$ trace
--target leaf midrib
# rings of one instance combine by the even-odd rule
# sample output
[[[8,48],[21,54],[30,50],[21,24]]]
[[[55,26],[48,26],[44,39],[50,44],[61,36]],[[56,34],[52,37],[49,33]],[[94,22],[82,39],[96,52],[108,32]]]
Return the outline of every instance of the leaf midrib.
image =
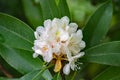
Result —
[[[25,38],[19,34],[14,31],[10,30],[5,27],[3,27],[1,24],[0,26],[2,26],[1,28],[5,29],[5,30],[10,32],[14,34],[15,35],[16,35],[21,38],[32,44],[34,43],[30,41]]]
[[[22,73],[20,69],[19,71],[19,68],[14,67],[14,63],[12,61],[11,63],[7,63],[10,65],[18,71],[23,74],[27,71],[22,71]],[[16,53],[15,49],[14,51],[15,48],[11,48],[11,47],[7,45],[2,45],[8,48],[7,49],[11,50],[12,52]],[[29,63],[29,64],[31,67],[31,68],[35,70],[35,67]],[[30,61],[25,60],[27,59],[21,58],[24,60],[28,62]],[[0,53],[3,54],[1,51]],[[4,58],[6,57],[1,56]],[[21,55],[20,57],[22,57]],[[4,60],[6,60],[5,58]],[[11,64],[12,62],[12,66]]]

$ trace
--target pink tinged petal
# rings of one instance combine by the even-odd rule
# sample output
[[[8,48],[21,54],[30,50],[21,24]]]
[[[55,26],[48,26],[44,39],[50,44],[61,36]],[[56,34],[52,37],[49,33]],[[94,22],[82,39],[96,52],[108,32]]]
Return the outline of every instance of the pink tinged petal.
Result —
[[[49,46],[48,49],[44,54],[43,52],[43,57],[44,61],[49,62],[53,59],[53,55],[52,57],[53,53],[52,55],[52,50]]]
[[[44,61],[46,62],[50,62],[52,59],[52,55],[48,54],[47,54],[43,56]]]
[[[44,41],[36,40],[35,39],[34,44],[35,46],[39,48],[42,48],[48,44]]]
[[[66,64],[63,68],[63,73],[67,75],[70,73],[70,64]]]

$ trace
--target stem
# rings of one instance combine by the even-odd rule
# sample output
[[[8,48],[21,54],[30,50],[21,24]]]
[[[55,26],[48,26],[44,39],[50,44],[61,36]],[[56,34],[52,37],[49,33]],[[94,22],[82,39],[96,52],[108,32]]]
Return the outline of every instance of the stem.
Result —
[[[36,78],[42,74],[45,70],[53,66],[53,65],[54,64],[50,65],[46,67],[47,66],[43,67],[42,71],[41,69],[39,73],[36,73],[38,74],[34,76],[32,80],[36,80]]]
[[[65,76],[61,71],[61,76],[62,80],[65,80]]]
[[[0,69],[4,74],[6,77],[10,78],[14,77],[1,65],[0,64]]]
[[[76,76],[77,72],[75,71],[71,79],[72,80],[74,80],[75,76]]]

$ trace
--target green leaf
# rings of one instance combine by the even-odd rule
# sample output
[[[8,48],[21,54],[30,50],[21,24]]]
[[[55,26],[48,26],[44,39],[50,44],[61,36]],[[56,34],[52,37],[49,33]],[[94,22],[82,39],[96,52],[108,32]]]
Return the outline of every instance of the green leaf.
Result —
[[[0,41],[2,41],[2,43],[0,45],[0,54],[8,64],[9,64],[14,68],[20,72],[20,73],[25,74],[34,70],[38,70],[41,69],[43,63],[39,58],[35,58],[35,60],[32,56],[33,53],[32,48],[34,39],[33,30],[27,25],[21,21],[13,17],[9,16],[5,14],[0,13]],[[51,75],[48,70],[48,72],[47,72],[43,74],[42,74],[44,78],[48,78],[49,77],[44,74],[49,74],[49,76]]]
[[[36,71],[32,71],[22,77],[18,79],[12,79],[1,77],[0,76],[0,80],[32,80],[32,78],[40,71],[38,70],[34,70]],[[45,71],[44,72],[41,76],[40,75],[38,80],[52,80],[52,78],[51,73],[50,75],[48,70],[47,70]]]
[[[36,27],[42,25],[43,21],[43,18],[41,9],[39,8],[37,3],[36,3],[32,0],[22,0],[22,2],[24,9],[26,17],[31,25],[33,26],[30,26],[34,29],[36,29]]]
[[[53,65],[49,65],[49,66],[43,66],[42,69],[33,77],[32,80],[39,80],[40,77],[41,77],[41,74],[43,74],[43,72],[45,72],[45,70],[53,66]],[[49,73],[45,74],[45,75],[49,75]],[[51,76],[45,76],[50,78]],[[43,75],[44,76],[44,75]]]
[[[4,59],[9,64],[14,68],[23,74],[30,72],[32,70],[41,69],[39,68],[43,65],[42,64],[41,60],[37,58],[35,59],[33,59],[32,54],[32,52],[33,54],[32,49],[34,38],[33,31],[29,26],[25,24],[21,21],[13,17],[9,16],[5,14],[0,13],[0,33],[2,37],[1,36],[3,43],[2,41],[2,45],[0,45],[0,54]]]
[[[56,73],[52,80],[62,80],[60,73],[59,71],[57,74]]]
[[[33,71],[27,74],[20,78],[20,80],[32,80],[32,79],[39,71],[40,70],[36,71]],[[44,80],[42,76],[40,76],[40,80]]]
[[[66,0],[59,0],[58,7],[60,14],[61,17],[66,16],[68,16],[70,19],[70,14],[68,6]]]
[[[109,65],[116,66],[120,66],[120,41],[113,41],[115,42],[110,42],[101,44],[94,47],[90,48],[85,51],[85,55],[81,60],[85,61],[86,62],[91,62],[96,63]]]
[[[59,17],[59,13],[58,8],[55,2],[55,0],[39,0],[40,2],[40,6],[42,10],[43,14],[43,16],[44,20],[48,19],[52,19],[56,17]]]
[[[10,79],[8,78],[0,77],[0,80],[20,80],[18,79]]]
[[[20,72],[20,73],[25,74],[33,70],[37,70],[41,68],[42,64],[42,61],[38,58],[34,59],[32,56],[32,52],[26,50],[20,49],[18,49],[12,48],[6,45],[0,45],[0,55],[3,57],[6,62],[8,62],[8,64],[9,64],[14,68]]]
[[[7,74],[11,74],[10,75],[9,77],[13,77],[16,78],[22,76],[22,74],[20,73],[12,67],[3,59],[1,55],[0,56],[0,67],[4,69],[9,73]],[[1,70],[0,73],[0,75],[5,75],[5,74],[4,72],[3,74],[4,70]]]
[[[33,46],[34,37],[33,33],[34,34],[33,30],[27,25],[21,21],[11,16],[4,14],[0,13],[0,38],[2,39],[0,39],[2,42],[2,44],[7,45],[11,46],[9,47],[19,48],[17,49],[22,49],[30,51],[32,51],[31,47]]]
[[[39,72],[41,70],[36,70],[38,71],[33,71],[25,75],[18,80],[32,80],[34,76],[36,76]],[[52,78],[51,73],[50,75],[48,70],[45,70],[41,76],[38,76],[40,77],[36,79],[41,80],[52,80]],[[46,77],[45,78],[45,76],[46,76]]]
[[[83,34],[84,38],[83,38],[86,43],[87,46],[85,47],[88,48],[95,45],[99,44],[105,36],[109,28],[109,25],[111,21],[112,17],[112,5],[111,0],[107,2],[97,9],[97,10],[91,17],[87,23],[84,29],[83,30]]]
[[[37,26],[42,25],[44,20],[48,19],[52,19],[56,17],[59,18],[64,16],[68,16],[70,19],[70,14],[67,4],[66,0],[61,0],[57,2],[59,2],[58,5],[56,4],[55,0],[22,0],[23,5],[25,13],[26,16],[29,22],[33,27],[31,28],[35,29]]]
[[[52,80],[53,77],[52,77],[51,73],[47,70],[45,70],[42,75],[43,76],[45,80]]]
[[[101,73],[96,77],[92,80],[119,80],[120,78],[120,67],[110,67],[108,68]]]

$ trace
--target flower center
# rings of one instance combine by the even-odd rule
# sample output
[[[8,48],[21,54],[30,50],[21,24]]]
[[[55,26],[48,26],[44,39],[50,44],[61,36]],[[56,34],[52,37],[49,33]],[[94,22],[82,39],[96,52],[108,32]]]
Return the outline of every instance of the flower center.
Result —
[[[49,49],[47,47],[43,47],[42,50],[47,51]]]
[[[62,63],[61,62],[62,60],[66,60],[67,61],[68,60],[66,55],[65,55],[61,53],[60,55],[53,54],[53,58],[56,59],[55,67],[54,70],[55,72],[59,72],[60,71],[62,67]]]

